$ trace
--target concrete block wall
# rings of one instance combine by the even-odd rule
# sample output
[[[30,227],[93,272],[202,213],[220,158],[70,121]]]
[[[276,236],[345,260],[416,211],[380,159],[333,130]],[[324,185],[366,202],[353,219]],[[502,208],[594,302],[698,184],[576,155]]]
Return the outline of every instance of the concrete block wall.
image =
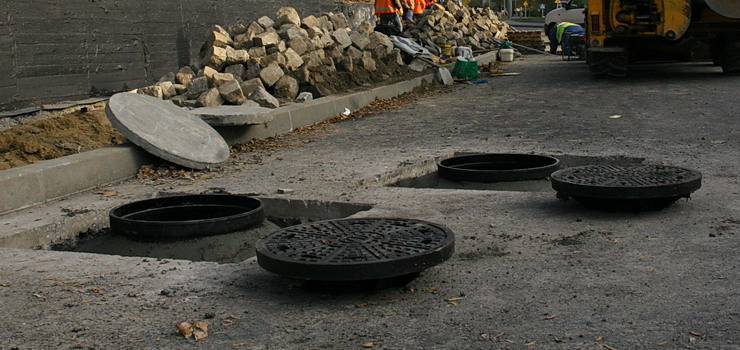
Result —
[[[120,0],[5,0],[0,3],[0,111],[57,100],[109,94],[115,91],[137,88],[154,82],[166,73],[199,61],[199,51],[204,41],[203,32],[214,24],[231,25],[241,22],[246,24],[264,15],[272,18],[280,6],[293,6],[303,16],[320,14],[326,12],[344,12],[352,25],[373,18],[372,4],[347,4],[332,0],[166,0],[154,1]]]

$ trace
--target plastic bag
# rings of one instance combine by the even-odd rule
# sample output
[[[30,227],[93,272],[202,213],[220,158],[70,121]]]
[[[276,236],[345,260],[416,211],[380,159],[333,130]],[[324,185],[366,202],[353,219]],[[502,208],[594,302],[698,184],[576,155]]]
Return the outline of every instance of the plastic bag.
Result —
[[[478,62],[474,60],[470,61],[458,61],[456,62],[452,72],[452,76],[456,78],[472,80],[476,80],[478,77]]]

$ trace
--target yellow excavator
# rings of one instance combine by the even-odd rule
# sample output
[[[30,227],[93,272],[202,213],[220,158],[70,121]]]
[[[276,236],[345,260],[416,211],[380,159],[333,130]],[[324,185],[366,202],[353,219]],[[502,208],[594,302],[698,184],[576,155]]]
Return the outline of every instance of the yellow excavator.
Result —
[[[588,52],[587,61],[593,75],[625,76],[630,63],[640,61],[680,60],[711,59],[727,73],[740,74],[740,0],[587,0],[586,23]]]

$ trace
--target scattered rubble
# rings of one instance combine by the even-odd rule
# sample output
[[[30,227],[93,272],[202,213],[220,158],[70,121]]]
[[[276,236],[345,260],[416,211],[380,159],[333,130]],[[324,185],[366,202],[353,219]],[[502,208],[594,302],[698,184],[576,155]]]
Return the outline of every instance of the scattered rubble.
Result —
[[[515,30],[502,20],[489,8],[469,8],[458,5],[453,1],[448,1],[444,6],[438,3],[433,4],[421,15],[415,18],[416,23],[404,29],[404,33],[407,37],[417,39],[426,39],[438,46],[448,45],[469,47],[474,50],[485,50],[497,48],[498,44],[493,39],[506,39],[508,34]]]
[[[374,31],[372,24],[364,22],[354,29],[350,28],[344,14],[328,12],[318,17],[311,15],[301,19],[294,7],[282,7],[277,12],[274,19],[264,16],[249,24],[240,23],[227,27],[215,25],[205,33],[205,43],[201,50],[201,65],[182,67],[177,73],[171,72],[162,77],[157,84],[139,89],[139,93],[169,100],[182,107],[210,107],[222,105],[246,105],[276,108],[287,102],[306,101],[309,92],[312,97],[321,97],[373,82],[380,82],[405,74],[415,74],[406,67],[403,55],[385,34]],[[476,50],[494,48],[497,44],[491,39],[503,39],[512,28],[502,21],[489,9],[471,9],[449,2],[444,6],[434,3],[404,34],[412,38],[425,39],[438,45],[468,46]]]

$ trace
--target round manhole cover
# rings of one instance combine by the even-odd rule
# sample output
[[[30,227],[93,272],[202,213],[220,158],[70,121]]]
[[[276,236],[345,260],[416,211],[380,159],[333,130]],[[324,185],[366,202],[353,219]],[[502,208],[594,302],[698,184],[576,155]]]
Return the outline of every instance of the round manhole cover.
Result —
[[[261,267],[271,272],[295,279],[327,281],[357,281],[389,278],[417,273],[447,260],[454,253],[454,234],[444,226],[419,220],[375,218],[362,218],[360,219],[343,219],[322,221],[288,227],[273,233],[257,242],[256,249],[258,261]]]
[[[558,191],[558,196],[562,198],[572,197],[586,204],[598,207],[600,202],[607,207],[619,201],[632,207],[626,209],[660,209],[672,203],[682,197],[687,197],[701,187],[701,173],[693,170],[669,166],[656,165],[632,164],[630,165],[591,165],[568,168],[554,172],[551,177],[552,188]]]
[[[439,176],[454,181],[483,182],[496,182],[519,181],[542,179],[548,176],[559,167],[559,159],[547,156],[523,154],[476,154],[448,158],[437,162]]]
[[[262,204],[258,199],[241,195],[223,194],[205,194],[203,195],[188,195],[164,197],[133,202],[119,206],[111,210],[109,214],[111,231],[118,234],[142,240],[181,239],[222,234],[243,230],[261,223],[264,217]]]
[[[223,163],[229,156],[230,151],[227,143],[219,133],[199,118],[172,103],[142,94],[128,93],[118,93],[111,97],[106,107],[106,114],[112,125],[128,139],[148,152],[176,164],[195,169],[203,169]]]

